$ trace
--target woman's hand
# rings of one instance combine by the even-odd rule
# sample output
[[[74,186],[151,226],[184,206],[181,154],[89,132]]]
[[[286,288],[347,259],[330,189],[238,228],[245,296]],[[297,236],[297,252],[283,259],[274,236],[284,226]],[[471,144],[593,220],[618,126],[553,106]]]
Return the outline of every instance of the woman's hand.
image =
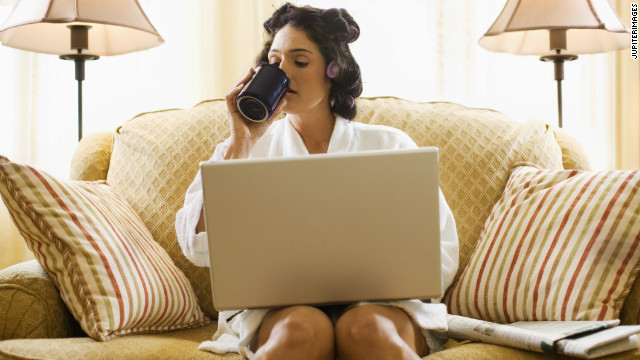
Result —
[[[245,76],[226,96],[226,100],[231,133],[231,143],[226,155],[225,159],[240,158],[244,158],[248,157],[255,144],[266,131],[273,121],[282,111],[284,100],[280,103],[269,120],[264,122],[254,122],[246,119],[237,108],[237,97],[239,94],[255,73],[255,69],[251,68]]]

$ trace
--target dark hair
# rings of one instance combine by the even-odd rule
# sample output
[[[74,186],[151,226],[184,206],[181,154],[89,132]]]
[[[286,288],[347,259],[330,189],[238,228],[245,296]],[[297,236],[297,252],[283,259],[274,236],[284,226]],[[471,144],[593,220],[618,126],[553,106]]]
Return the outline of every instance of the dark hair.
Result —
[[[330,100],[332,104],[331,110],[349,120],[353,119],[356,114],[355,100],[362,92],[362,85],[360,68],[349,48],[348,44],[356,40],[359,36],[360,29],[358,25],[346,10],[334,8],[324,10],[308,6],[300,7],[288,3],[277,9],[274,13],[264,24],[268,38],[256,62],[267,62],[269,51],[276,33],[286,25],[290,25],[304,32],[319,48],[328,67],[333,61],[337,67],[337,74],[331,80]]]

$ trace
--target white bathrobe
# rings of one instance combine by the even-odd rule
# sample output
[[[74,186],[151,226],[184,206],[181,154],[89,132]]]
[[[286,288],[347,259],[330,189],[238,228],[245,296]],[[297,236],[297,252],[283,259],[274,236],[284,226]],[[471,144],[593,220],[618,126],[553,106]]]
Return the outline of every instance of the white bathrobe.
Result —
[[[333,153],[391,149],[405,149],[418,147],[407,134],[397,129],[379,125],[372,125],[349,121],[337,115],[327,152]],[[228,322],[226,321],[238,312],[220,312],[219,317],[218,330],[211,341],[206,341],[200,345],[200,349],[218,353],[237,352],[250,359],[254,355],[249,347],[268,309],[244,310]],[[176,230],[181,248],[186,257],[197,266],[209,266],[208,243],[206,233],[195,234],[195,229],[200,217],[203,204],[203,194],[200,171],[187,191],[183,208],[179,210],[176,216]],[[254,158],[285,157],[289,156],[310,155],[302,140],[287,116],[283,119],[274,122],[256,144],[249,157]],[[446,309],[444,304],[434,303],[428,304],[417,300],[384,302],[384,304],[401,308],[420,326],[432,353],[441,348],[441,338],[434,334],[447,330]],[[453,215],[440,191],[440,219],[443,292],[451,283],[458,267],[458,240]],[[228,139],[216,147],[213,155],[209,161],[223,161],[229,145]],[[440,298],[433,301],[439,302]]]

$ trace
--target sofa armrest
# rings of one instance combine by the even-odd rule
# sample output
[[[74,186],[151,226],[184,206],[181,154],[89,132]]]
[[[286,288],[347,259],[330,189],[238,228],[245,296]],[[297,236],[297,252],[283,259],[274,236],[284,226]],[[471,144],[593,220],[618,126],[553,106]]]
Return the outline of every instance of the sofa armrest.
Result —
[[[622,324],[629,325],[633,325],[640,324],[640,275],[635,281],[631,287],[622,307],[619,317]]]
[[[45,271],[37,261],[32,260],[9,267],[0,271],[0,340],[34,338],[56,338],[82,336],[83,332],[68,310],[55,285]]]
[[[111,155],[113,146],[113,132],[96,132],[88,135],[82,138],[72,157],[70,177],[73,180],[91,181],[102,180],[106,180],[107,174],[109,168]]]
[[[590,170],[590,163],[583,146],[579,141],[563,130],[557,127],[554,131],[558,145],[560,146],[562,153],[563,169],[575,169]]]

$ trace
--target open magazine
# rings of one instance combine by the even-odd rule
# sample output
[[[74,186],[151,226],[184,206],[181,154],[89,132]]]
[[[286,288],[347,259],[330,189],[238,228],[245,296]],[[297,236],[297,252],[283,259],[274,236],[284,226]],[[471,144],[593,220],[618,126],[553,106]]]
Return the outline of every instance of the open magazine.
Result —
[[[619,325],[620,320],[602,321],[523,321],[510,324],[500,324],[454,315],[448,315],[448,334],[451,338],[461,340],[470,340],[540,352],[559,354],[588,359],[597,358],[603,356],[640,348],[640,341],[636,334],[640,332],[640,325],[629,326]]]

